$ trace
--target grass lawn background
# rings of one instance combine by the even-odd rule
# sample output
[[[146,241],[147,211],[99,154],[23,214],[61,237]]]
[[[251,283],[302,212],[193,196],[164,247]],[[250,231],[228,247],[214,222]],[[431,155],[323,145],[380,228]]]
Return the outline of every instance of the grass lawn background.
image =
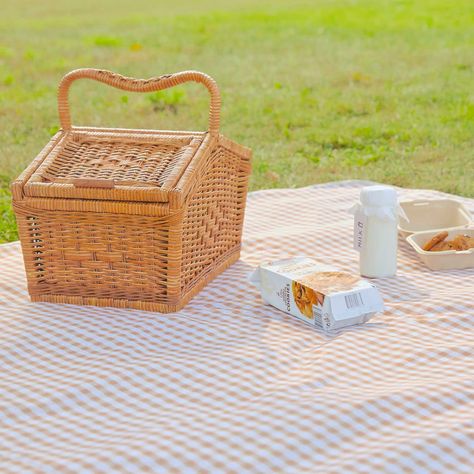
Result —
[[[370,179],[408,187],[432,188],[474,197],[474,2],[470,0],[359,0],[309,1],[287,0],[182,1],[64,0],[0,0],[0,242],[17,239],[8,188],[9,183],[34,157],[57,129],[56,87],[63,74],[77,67],[101,67],[140,78],[188,69],[204,70],[217,80],[223,96],[222,127],[223,134],[254,149],[251,189],[300,186],[326,181],[355,178]],[[87,80],[73,86],[71,101],[74,124],[145,128],[204,129],[207,123],[208,94],[197,85],[183,86],[169,92],[139,95],[117,91]]]

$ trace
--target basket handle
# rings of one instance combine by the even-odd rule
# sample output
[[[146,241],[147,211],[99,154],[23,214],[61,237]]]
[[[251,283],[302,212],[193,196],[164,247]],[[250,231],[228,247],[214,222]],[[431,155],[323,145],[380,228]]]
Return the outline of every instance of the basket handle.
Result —
[[[119,89],[134,92],[150,92],[157,91],[176,86],[183,83],[192,81],[203,84],[208,90],[210,94],[209,125],[209,131],[211,135],[217,135],[219,131],[221,100],[220,93],[217,85],[213,78],[201,72],[195,71],[186,71],[154,77],[149,79],[139,79],[127,77],[110,71],[90,68],[83,68],[74,70],[65,75],[60,83],[58,93],[58,108],[61,127],[66,131],[72,129],[69,102],[69,89],[71,85],[75,80],[87,78],[92,79]]]

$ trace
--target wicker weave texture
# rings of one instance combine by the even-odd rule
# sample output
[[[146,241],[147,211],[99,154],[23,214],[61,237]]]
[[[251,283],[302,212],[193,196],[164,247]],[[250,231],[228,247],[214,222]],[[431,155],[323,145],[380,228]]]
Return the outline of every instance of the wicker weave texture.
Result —
[[[75,179],[111,179],[122,184],[148,184],[161,187],[165,182],[171,171],[183,154],[184,149],[172,144],[132,143],[124,143],[109,141],[89,140],[87,141],[75,141],[67,143],[58,159],[45,170],[43,176],[51,182],[71,182]]]
[[[127,307],[164,312],[179,310],[208,282],[238,258],[250,165],[250,151],[220,135],[218,131],[220,98],[217,87],[210,77],[194,72],[168,76],[145,81],[126,78],[106,71],[80,70],[66,76],[61,85],[59,95],[62,129],[12,186],[14,202],[31,298],[36,301]],[[67,102],[67,93],[72,79],[85,78],[96,79],[127,90],[150,90],[198,78],[211,92],[210,130],[206,132],[169,132],[71,127]]]
[[[158,201],[166,202],[168,198],[167,192],[175,187],[203,141],[203,136],[182,135],[178,136],[167,136],[157,132],[148,134],[106,133],[98,129],[85,132],[70,131],[65,133],[61,141],[32,175],[25,187],[25,193],[30,196],[83,198]],[[108,189],[107,194],[97,195],[99,189]]]
[[[207,171],[203,179],[199,180],[200,184],[187,206],[183,224],[182,284],[185,292],[203,272],[209,271],[214,261],[227,252],[238,251],[240,245],[246,193],[249,168],[242,165],[238,155],[222,147],[217,147],[209,158],[209,163],[204,167]]]
[[[153,218],[142,216],[113,215],[91,213],[57,212],[48,211],[19,217],[19,225],[22,236],[28,236],[32,241],[26,250],[33,258],[26,259],[30,288],[33,294],[52,295],[56,294],[63,295],[165,302],[167,295],[167,262],[170,258],[166,251],[169,239],[169,218]]]

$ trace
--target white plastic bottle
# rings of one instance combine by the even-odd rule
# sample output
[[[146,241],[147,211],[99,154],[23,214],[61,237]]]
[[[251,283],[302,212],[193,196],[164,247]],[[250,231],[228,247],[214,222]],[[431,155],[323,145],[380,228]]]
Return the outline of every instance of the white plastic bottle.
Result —
[[[374,278],[390,277],[396,275],[397,263],[398,235],[397,225],[398,221],[398,203],[396,190],[391,186],[375,185],[362,188],[360,196],[360,204],[355,206],[354,235],[354,246],[360,253],[360,272],[362,276]]]

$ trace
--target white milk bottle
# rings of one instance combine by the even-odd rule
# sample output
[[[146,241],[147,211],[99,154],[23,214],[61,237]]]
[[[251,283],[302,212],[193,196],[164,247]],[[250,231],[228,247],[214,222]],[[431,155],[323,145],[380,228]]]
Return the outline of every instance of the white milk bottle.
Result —
[[[362,276],[374,278],[390,277],[396,275],[397,263],[398,233],[397,227],[398,221],[398,210],[397,191],[391,186],[375,185],[362,188],[360,195],[360,203],[352,209],[355,215],[354,224],[354,246],[360,253],[360,272]]]

